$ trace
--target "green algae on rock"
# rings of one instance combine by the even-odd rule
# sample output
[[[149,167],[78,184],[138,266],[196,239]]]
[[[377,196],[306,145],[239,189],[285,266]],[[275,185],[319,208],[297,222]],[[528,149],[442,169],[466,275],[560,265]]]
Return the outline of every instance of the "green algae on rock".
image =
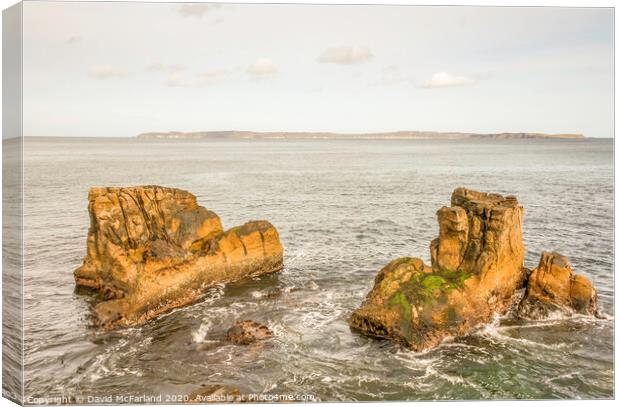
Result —
[[[378,273],[374,286],[359,309],[354,311],[349,320],[351,328],[367,335],[392,340],[416,352],[438,345],[446,338],[464,335],[480,324],[489,322],[494,314],[504,314],[512,307],[514,294],[527,283],[530,272],[523,266],[525,250],[522,239],[522,223],[524,210],[515,197],[483,193],[458,187],[452,194],[451,207],[443,207],[437,211],[439,237],[431,242],[431,268],[418,258],[404,257],[393,260]],[[596,314],[596,294],[589,280],[582,276],[572,279],[575,293],[572,302],[562,300],[565,308],[571,304],[573,311]],[[523,308],[521,315],[527,316],[529,311]],[[550,305],[558,301],[547,297]],[[534,295],[536,289],[532,287],[530,297]],[[530,278],[530,284],[538,280]]]

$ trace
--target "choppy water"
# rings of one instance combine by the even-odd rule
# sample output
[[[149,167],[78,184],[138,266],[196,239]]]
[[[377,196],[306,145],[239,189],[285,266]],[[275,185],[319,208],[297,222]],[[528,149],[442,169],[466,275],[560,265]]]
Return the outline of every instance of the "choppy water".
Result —
[[[25,145],[25,236],[26,240],[25,363],[26,397],[187,394],[205,384],[228,384],[250,393],[312,395],[321,401],[362,400],[561,398],[611,398],[613,394],[613,142],[608,141],[223,141],[213,142],[28,140]],[[579,318],[525,324],[501,320],[471,335],[422,354],[414,354],[388,342],[370,339],[351,332],[345,320],[368,292],[379,269],[394,257],[413,255],[429,260],[429,243],[438,233],[434,211],[449,203],[451,191],[458,186],[515,195],[526,208],[524,228],[528,267],[536,265],[540,251],[554,249],[569,256],[575,270],[594,279],[607,320]],[[90,297],[75,293],[72,271],[82,262],[88,225],[87,192],[90,186],[156,184],[187,189],[197,196],[200,204],[218,213],[226,228],[253,219],[269,219],[278,229],[285,248],[285,270],[280,274],[213,289],[200,302],[165,315],[141,327],[113,332],[100,332],[89,327]],[[260,346],[240,347],[218,342],[236,318],[249,318],[268,324],[276,337]],[[280,297],[268,298],[265,294],[275,286],[282,289]]]

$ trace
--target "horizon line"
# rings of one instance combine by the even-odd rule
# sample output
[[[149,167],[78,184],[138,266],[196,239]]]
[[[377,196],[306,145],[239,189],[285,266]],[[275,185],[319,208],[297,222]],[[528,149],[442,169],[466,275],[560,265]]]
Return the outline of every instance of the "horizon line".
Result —
[[[51,135],[47,136],[31,135],[26,136],[6,137],[1,138],[4,141],[20,139],[69,139],[80,140],[84,139],[89,140],[101,139],[110,140],[148,140],[148,138],[138,138],[139,135],[133,136],[61,136]],[[341,133],[319,132],[287,132],[290,133],[315,133],[332,134],[346,136],[350,135],[353,140],[363,141],[366,140],[394,140],[398,141],[409,140],[423,140],[432,140],[432,138],[370,138],[354,139],[355,135],[381,134],[396,133],[399,132],[355,133]],[[599,137],[595,136],[587,136],[576,133],[556,133],[562,134],[578,135],[582,137],[566,138],[556,137],[538,138],[540,140],[589,140],[593,139],[610,140],[614,140],[616,135]],[[455,132],[433,132],[437,133],[470,134],[478,135],[513,134],[533,134],[548,135],[552,136],[557,134],[547,133],[511,132],[493,133],[477,133]],[[153,137],[149,140],[167,140],[180,141],[187,140],[191,141],[210,140],[206,138],[196,138],[192,139],[186,138],[168,138],[164,137],[158,138]],[[219,140],[282,140],[282,138],[242,138],[232,139],[220,138]],[[466,139],[447,139],[436,139],[442,141],[461,141]],[[329,140],[329,138],[308,138],[303,140]],[[266,133],[288,133],[286,132],[263,132]],[[525,140],[531,140],[536,138],[521,138]],[[519,138],[503,139],[506,140],[516,140]],[[186,132],[189,133],[202,133],[200,132]],[[160,133],[158,132],[148,132],[151,133]],[[495,140],[502,140],[496,138]]]

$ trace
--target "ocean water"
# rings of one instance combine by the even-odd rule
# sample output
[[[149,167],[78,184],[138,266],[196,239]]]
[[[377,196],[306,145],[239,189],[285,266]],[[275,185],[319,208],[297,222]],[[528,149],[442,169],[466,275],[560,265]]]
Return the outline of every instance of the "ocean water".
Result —
[[[25,397],[69,397],[88,402],[110,395],[132,396],[185,395],[207,384],[233,385],[246,394],[294,395],[320,401],[472,399],[613,398],[613,142],[609,140],[420,141],[169,141],[29,139],[24,145],[25,277]],[[525,208],[524,231],[527,267],[535,267],[542,250],[555,250],[569,257],[575,271],[593,279],[606,319],[576,318],[530,322],[501,318],[463,338],[457,338],[425,353],[413,353],[389,342],[371,339],[350,331],[345,320],[367,295],[380,268],[396,256],[419,256],[429,262],[429,243],[438,233],[435,211],[449,202],[452,190],[459,186],[517,196]],[[200,204],[218,213],[226,229],[249,220],[267,219],[278,228],[285,251],[285,269],[281,273],[210,289],[196,304],[170,312],[137,328],[102,333],[91,326],[89,310],[95,299],[74,291],[73,270],[81,264],[85,251],[88,225],[87,194],[91,186],[116,186],[154,184],[185,189],[195,194]],[[255,346],[239,347],[222,341],[228,327],[239,317],[263,322],[275,332],[274,339]],[[277,287],[282,293],[273,299],[265,294]]]

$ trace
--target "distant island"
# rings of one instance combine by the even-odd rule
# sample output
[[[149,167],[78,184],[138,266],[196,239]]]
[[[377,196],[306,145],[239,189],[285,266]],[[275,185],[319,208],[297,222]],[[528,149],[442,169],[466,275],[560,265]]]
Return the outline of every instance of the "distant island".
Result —
[[[142,133],[135,137],[139,139],[189,139],[193,140],[206,139],[282,139],[305,140],[317,139],[352,140],[382,140],[386,139],[405,140],[415,139],[426,140],[451,140],[476,139],[584,139],[583,134],[555,134],[533,133],[491,133],[487,134],[475,133],[449,132],[411,131],[372,133],[361,133],[351,134],[324,132],[264,132],[242,131],[218,131],[186,132],[173,131],[169,132],[152,132]]]

